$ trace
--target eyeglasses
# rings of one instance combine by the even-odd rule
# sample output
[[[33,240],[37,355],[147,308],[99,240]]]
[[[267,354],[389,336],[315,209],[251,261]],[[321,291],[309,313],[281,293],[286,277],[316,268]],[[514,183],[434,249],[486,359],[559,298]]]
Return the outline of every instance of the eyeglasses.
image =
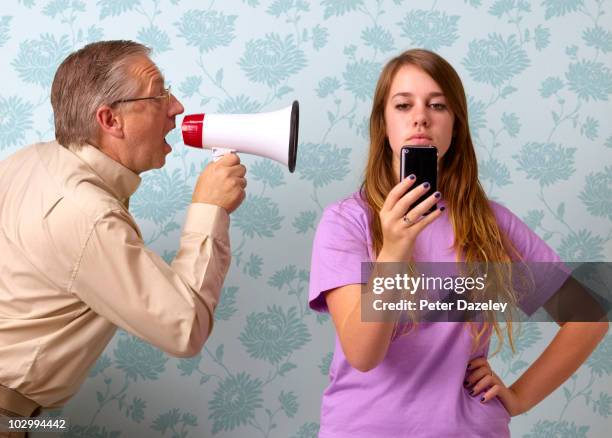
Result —
[[[162,99],[166,99],[166,103],[169,103],[171,94],[171,86],[168,86],[160,95],[156,96],[144,97],[132,98],[116,100],[110,104],[111,107],[116,105],[120,103],[124,103],[145,100]]]

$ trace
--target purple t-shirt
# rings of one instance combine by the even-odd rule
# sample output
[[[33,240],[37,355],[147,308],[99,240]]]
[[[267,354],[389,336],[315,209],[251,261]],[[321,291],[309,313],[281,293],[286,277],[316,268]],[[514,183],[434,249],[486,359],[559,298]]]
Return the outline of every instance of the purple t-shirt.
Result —
[[[488,343],[471,353],[472,336],[463,323],[420,323],[414,332],[392,339],[384,360],[374,369],[365,373],[350,367],[336,335],[334,354],[329,373],[330,382],[323,395],[319,438],[424,437],[509,437],[509,414],[499,400],[495,398],[486,403],[480,403],[480,396],[471,396],[464,386],[467,364],[471,359],[488,354]],[[309,293],[309,306],[316,311],[328,312],[324,292],[346,285],[361,283],[361,262],[374,261],[367,206],[356,192],[350,197],[326,208],[317,229],[313,247]],[[490,202],[498,223],[526,261],[560,261],[554,251],[509,210],[494,202]],[[424,229],[417,237],[413,254],[415,261],[456,262],[455,253],[453,249],[454,233],[447,214],[443,215]],[[558,279],[559,283],[541,288],[536,284],[537,296],[531,296],[519,306],[529,315],[542,305],[565,279]]]

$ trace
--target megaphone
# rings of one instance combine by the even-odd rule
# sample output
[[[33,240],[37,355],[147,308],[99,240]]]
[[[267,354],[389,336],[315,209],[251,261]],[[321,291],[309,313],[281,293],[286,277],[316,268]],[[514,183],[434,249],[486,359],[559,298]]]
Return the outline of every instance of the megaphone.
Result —
[[[184,117],[182,124],[182,134],[185,145],[199,148],[212,149],[215,161],[228,152],[238,152],[256,155],[272,159],[287,166],[290,172],[294,172],[296,166],[299,119],[299,101],[293,101],[292,105],[280,110],[271,112],[250,114],[191,114]]]

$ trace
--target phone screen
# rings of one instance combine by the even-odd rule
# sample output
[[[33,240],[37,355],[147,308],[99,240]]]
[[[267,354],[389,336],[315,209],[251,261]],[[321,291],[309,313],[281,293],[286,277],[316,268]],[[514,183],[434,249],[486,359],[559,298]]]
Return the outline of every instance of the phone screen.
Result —
[[[416,180],[412,187],[414,187],[425,182],[429,182],[430,188],[426,193],[417,200],[413,206],[417,205],[437,190],[437,149],[434,145],[418,146],[412,146],[408,145],[402,147],[401,151],[400,168],[400,180],[403,180],[413,173],[416,177]],[[435,204],[427,214],[436,210],[438,204]]]

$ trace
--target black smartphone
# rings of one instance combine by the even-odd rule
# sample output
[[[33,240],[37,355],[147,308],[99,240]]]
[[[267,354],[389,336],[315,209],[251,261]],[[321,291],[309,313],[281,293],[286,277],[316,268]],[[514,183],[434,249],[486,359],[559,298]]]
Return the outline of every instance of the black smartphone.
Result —
[[[429,182],[431,188],[413,204],[415,206],[437,191],[437,162],[438,152],[436,147],[432,145],[407,145],[402,147],[400,155],[400,180],[403,180],[413,173],[416,177],[416,180],[412,187],[414,187],[425,182]],[[425,214],[429,214],[437,209],[437,204],[433,204],[435,205]]]

